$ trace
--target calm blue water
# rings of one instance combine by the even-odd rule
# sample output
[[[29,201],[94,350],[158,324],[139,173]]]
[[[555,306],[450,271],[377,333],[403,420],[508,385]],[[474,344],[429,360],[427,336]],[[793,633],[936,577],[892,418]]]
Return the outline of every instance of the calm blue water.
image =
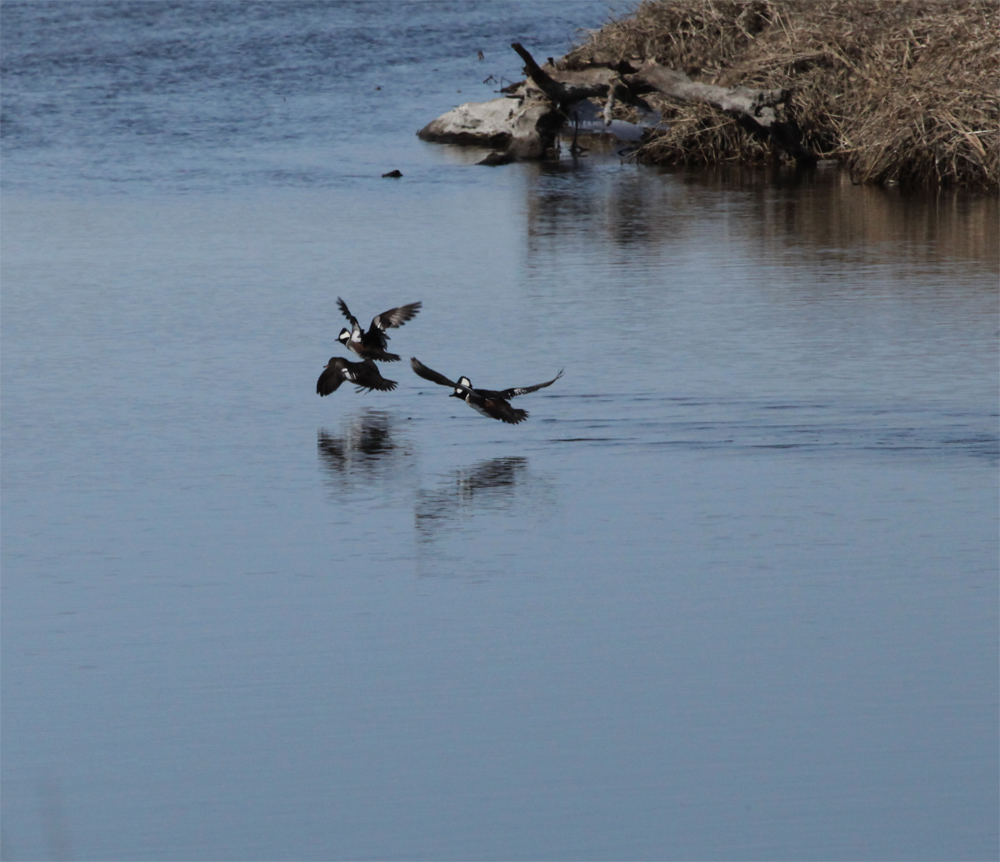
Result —
[[[2,2],[2,50],[2,858],[11,860],[598,859],[986,859],[998,856],[998,219],[996,199],[857,188],[836,174],[657,171],[602,157],[490,169],[471,165],[483,154],[421,143],[414,132],[457,103],[485,99],[520,70],[511,40],[553,57],[609,16],[605,3]],[[315,381],[330,356],[341,356],[339,295],[363,321],[399,303],[423,301],[422,313],[392,335],[391,350],[491,389],[564,378],[514,402],[532,415],[516,428],[485,419],[398,363],[381,366],[396,392],[315,396]]]

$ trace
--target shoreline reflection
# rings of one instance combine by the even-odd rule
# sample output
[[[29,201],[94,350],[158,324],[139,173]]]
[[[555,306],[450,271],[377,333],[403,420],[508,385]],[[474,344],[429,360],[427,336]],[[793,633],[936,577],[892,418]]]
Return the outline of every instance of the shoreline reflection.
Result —
[[[783,253],[804,248],[823,255],[838,254],[853,259],[866,253],[882,259],[920,260],[928,264],[961,258],[981,272],[995,274],[1000,270],[997,198],[958,190],[934,192],[854,185],[846,172],[833,169],[775,169],[723,166],[713,169],[641,166],[628,172],[616,168],[612,160],[593,160],[591,164],[557,163],[539,166],[525,186],[529,259],[551,255],[558,244],[564,255],[567,237],[605,237],[613,246],[667,252],[699,240],[706,220],[723,219],[727,231],[772,253],[770,259],[783,266],[800,266],[800,255]],[[728,199],[753,213],[753,217],[735,217],[719,202]]]

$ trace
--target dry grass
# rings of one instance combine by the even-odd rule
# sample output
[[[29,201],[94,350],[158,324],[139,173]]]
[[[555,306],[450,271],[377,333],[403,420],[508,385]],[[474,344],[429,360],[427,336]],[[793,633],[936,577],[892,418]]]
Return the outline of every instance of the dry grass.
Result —
[[[656,60],[708,83],[794,90],[788,113],[803,129],[806,145],[823,157],[839,158],[858,181],[926,186],[953,185],[996,192],[1000,175],[1000,3],[993,0],[713,0],[645,0],[628,17],[612,21],[564,58],[560,65],[570,68],[591,62]],[[658,104],[671,128],[654,136],[639,152],[641,160],[658,163],[763,162],[774,158],[770,148],[745,133],[734,121],[704,106],[671,104],[662,98]]]

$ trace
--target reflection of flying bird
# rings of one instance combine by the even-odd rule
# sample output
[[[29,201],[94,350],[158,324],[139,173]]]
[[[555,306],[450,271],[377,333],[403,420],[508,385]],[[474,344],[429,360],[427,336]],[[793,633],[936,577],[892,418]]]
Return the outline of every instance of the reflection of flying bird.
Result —
[[[318,453],[321,463],[329,475],[339,482],[345,478],[357,477],[365,479],[363,485],[367,489],[369,480],[380,474],[394,475],[400,449],[394,441],[391,415],[383,411],[366,409],[345,422],[342,433],[337,436],[322,427],[317,434]]]
[[[344,301],[338,297],[337,304],[344,316],[352,325],[352,330],[342,329],[337,339],[348,348],[363,358],[384,361],[399,361],[400,356],[386,352],[387,340],[386,329],[400,327],[415,316],[420,310],[422,303],[418,302],[394,308],[375,316],[367,332],[362,329],[358,321],[350,312]]]
[[[519,485],[527,478],[528,459],[524,457],[503,457],[486,461],[448,473],[435,489],[418,489],[414,515],[419,539],[432,540],[439,535],[448,533],[456,518],[468,516],[475,513],[477,506],[493,508],[512,504]]]
[[[383,378],[374,362],[370,358],[359,362],[352,362],[335,356],[329,362],[317,382],[317,392],[321,397],[331,394],[345,381],[352,383],[358,387],[356,391],[368,390],[393,391],[398,384],[394,381]]]
[[[411,361],[411,366],[417,375],[435,383],[453,388],[451,396],[461,398],[470,406],[483,415],[511,424],[516,424],[528,418],[528,411],[511,407],[509,400],[514,397],[536,391],[552,384],[563,375],[562,369],[553,379],[546,382],[526,387],[514,387],[498,391],[473,388],[469,379],[463,376],[455,383],[439,373],[425,366],[414,357]]]

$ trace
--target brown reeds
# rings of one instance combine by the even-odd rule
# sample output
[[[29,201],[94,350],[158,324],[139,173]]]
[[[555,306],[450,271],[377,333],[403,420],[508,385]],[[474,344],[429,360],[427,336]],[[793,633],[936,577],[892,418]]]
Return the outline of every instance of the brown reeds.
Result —
[[[803,132],[803,143],[821,157],[840,159],[858,182],[923,186],[950,185],[997,192],[1000,176],[1000,3],[994,0],[654,0],[645,0],[627,17],[610,22],[560,61],[564,67],[651,59],[711,84],[794,91],[788,110]],[[652,163],[765,162],[775,157],[773,149],[745,132],[734,120],[704,105],[678,104],[652,97],[670,128],[656,132],[640,149],[638,159]]]

